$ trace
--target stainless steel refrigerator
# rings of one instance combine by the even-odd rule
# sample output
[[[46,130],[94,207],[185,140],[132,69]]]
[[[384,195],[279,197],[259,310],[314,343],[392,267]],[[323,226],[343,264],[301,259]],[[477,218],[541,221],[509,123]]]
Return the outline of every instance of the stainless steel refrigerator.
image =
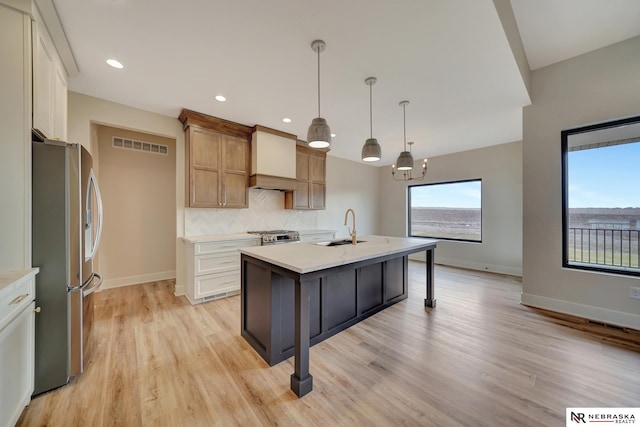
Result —
[[[89,357],[91,326],[93,319],[93,293],[102,284],[102,277],[93,270],[94,259],[99,244],[102,227],[102,203],[99,190],[92,167],[92,158],[86,149],[80,145],[51,140],[32,143],[32,263],[41,269],[36,278],[36,306],[42,309],[36,314],[35,329],[35,395],[66,385],[72,377],[82,373]]]

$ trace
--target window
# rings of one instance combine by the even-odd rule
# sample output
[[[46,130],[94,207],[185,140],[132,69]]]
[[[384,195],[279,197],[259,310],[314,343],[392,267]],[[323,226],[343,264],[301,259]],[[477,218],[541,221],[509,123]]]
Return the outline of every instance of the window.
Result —
[[[640,192],[638,188],[640,180],[640,117],[563,131],[561,135],[563,162],[563,267],[611,272],[632,275],[640,275],[638,251],[640,240]]]
[[[411,186],[409,188],[409,235],[413,237],[427,237],[450,240],[477,242],[482,242],[481,179]]]

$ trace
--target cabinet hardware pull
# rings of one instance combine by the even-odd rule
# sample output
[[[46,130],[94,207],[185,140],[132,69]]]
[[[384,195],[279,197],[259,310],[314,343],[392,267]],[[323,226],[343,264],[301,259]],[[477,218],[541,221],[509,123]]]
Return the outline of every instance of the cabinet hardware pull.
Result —
[[[41,307],[36,307],[33,311],[36,313],[40,313],[41,311]]]
[[[17,297],[8,304],[11,305],[12,305],[20,303],[23,300],[29,296],[29,294],[25,294]]]
[[[236,282],[232,280],[231,281],[227,281],[220,284],[222,285],[233,284]]]

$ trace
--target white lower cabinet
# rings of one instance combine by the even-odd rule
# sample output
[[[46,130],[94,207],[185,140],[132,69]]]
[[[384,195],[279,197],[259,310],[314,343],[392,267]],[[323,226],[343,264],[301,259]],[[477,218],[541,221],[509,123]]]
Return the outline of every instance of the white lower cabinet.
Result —
[[[213,236],[209,238],[183,239],[184,243],[186,268],[185,291],[187,297],[191,303],[195,304],[238,294],[240,289],[240,253],[238,249],[242,247],[259,246],[261,242],[257,236],[249,235],[234,235],[232,236]]]
[[[29,404],[34,388],[35,304],[35,275],[38,269],[31,269],[21,272],[10,272],[0,275],[0,427],[11,427],[15,425],[25,407]]]

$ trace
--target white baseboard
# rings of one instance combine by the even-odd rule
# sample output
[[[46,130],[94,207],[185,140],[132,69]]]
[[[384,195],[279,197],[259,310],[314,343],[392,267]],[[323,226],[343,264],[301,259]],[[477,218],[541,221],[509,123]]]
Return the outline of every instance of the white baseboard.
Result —
[[[640,330],[640,315],[610,310],[592,306],[585,305],[567,301],[529,294],[521,293],[521,304],[576,316],[608,324]]]
[[[508,266],[479,263],[467,260],[461,260],[442,257],[438,257],[436,248],[436,263],[444,265],[469,269],[473,270],[484,271],[522,277],[522,269],[514,267]],[[415,259],[425,261],[425,253],[419,253],[411,256],[410,259]]]
[[[137,284],[170,279],[174,279],[176,275],[175,269],[174,271],[170,271],[155,273],[125,277],[113,279],[105,279],[102,285],[101,288],[103,290]]]
[[[177,280],[176,281],[176,286],[175,284],[174,294],[175,296],[179,296],[186,295],[185,288],[186,287],[182,284],[179,284]]]

